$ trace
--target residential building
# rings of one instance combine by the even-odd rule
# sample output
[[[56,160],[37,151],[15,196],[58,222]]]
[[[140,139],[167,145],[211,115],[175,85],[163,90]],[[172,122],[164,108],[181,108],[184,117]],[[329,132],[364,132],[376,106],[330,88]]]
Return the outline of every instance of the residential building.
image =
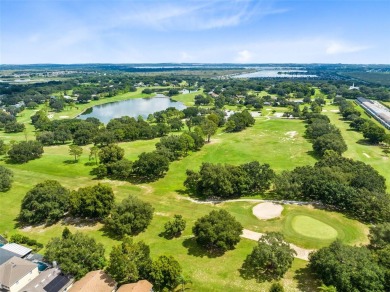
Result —
[[[4,291],[15,292],[20,291],[21,288],[25,286],[35,278],[37,277],[39,273],[37,264],[31,262],[21,258],[14,256],[0,266],[0,290]]]

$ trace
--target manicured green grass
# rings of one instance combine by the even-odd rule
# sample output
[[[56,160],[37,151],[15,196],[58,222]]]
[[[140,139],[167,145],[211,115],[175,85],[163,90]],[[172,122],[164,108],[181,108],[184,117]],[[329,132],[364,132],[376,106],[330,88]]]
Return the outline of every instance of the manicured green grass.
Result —
[[[258,203],[250,202],[235,202],[233,203],[224,203],[223,207],[233,214],[243,225],[247,229],[258,232],[279,232],[283,233],[287,241],[295,244],[301,247],[311,249],[317,249],[328,245],[336,238],[347,244],[366,244],[368,230],[367,226],[355,220],[350,219],[340,213],[317,209],[310,206],[285,205],[281,217],[269,220],[260,220],[252,214],[252,208]],[[324,225],[329,228],[329,232],[333,233],[332,229],[336,231],[336,237],[328,237],[319,238],[321,236],[313,236],[309,228],[319,228]],[[306,222],[304,222],[305,226],[297,226],[295,221],[296,217],[300,218],[302,216],[311,218]],[[318,233],[322,232],[320,229]]]
[[[335,240],[338,234],[336,230],[332,227],[318,220],[308,216],[303,215],[299,215],[294,217],[291,221],[291,226],[294,231],[306,237],[310,237],[315,239],[324,240]]]

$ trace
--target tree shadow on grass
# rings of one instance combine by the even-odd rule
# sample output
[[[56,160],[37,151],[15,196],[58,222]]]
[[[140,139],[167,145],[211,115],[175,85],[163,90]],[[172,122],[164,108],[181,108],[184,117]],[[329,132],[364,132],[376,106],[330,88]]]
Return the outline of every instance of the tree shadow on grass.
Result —
[[[124,237],[121,235],[119,235],[115,233],[110,229],[108,228],[104,225],[98,230],[101,231],[103,234],[103,236],[108,237],[115,240],[119,240],[118,241],[122,239]]]
[[[321,158],[321,156],[316,153],[312,150],[310,151],[308,151],[305,153],[317,160],[320,160]]]
[[[298,288],[300,291],[307,292],[313,292],[318,291],[317,287],[321,286],[321,281],[317,279],[316,278],[314,273],[312,273],[308,267],[307,267],[296,270],[294,278],[298,283]]]
[[[65,164],[69,164],[67,165],[71,164],[75,164],[78,163],[78,160],[74,161],[76,160],[66,160],[62,162]]]
[[[216,258],[221,256],[225,253],[220,251],[214,250],[210,251],[198,245],[194,237],[192,237],[184,240],[182,245],[188,250],[188,255],[196,256],[197,257],[201,257]]]

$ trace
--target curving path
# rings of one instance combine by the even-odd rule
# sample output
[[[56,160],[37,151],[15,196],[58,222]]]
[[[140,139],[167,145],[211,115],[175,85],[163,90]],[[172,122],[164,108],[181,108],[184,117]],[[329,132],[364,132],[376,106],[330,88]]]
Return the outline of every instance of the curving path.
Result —
[[[309,255],[312,251],[316,251],[315,250],[307,249],[302,248],[290,243],[290,247],[297,253],[295,256],[297,258],[308,261],[309,259]],[[256,232],[246,229],[244,229],[242,234],[241,237],[246,238],[252,240],[258,241],[263,235],[263,233],[260,233]]]

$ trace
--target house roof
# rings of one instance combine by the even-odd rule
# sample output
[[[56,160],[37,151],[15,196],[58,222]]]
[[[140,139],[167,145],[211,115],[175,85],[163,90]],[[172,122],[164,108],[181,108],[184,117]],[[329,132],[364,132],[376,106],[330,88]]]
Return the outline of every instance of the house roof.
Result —
[[[7,287],[10,287],[25,276],[32,271],[37,268],[37,264],[35,264],[29,261],[22,259],[18,257],[14,256],[6,262],[0,266],[0,284],[1,284]]]
[[[33,250],[31,249],[26,247],[15,243],[8,243],[1,247],[2,248],[17,254],[21,257],[23,257],[30,253]]]
[[[0,265],[1,265],[10,259],[15,256],[18,257],[20,256],[16,254],[5,249],[1,249],[0,247]]]
[[[72,284],[73,280],[61,274],[61,271],[57,268],[52,268],[46,270],[42,272],[35,278],[29,283],[20,290],[20,292],[54,292],[63,291]]]
[[[74,283],[72,287],[69,290],[69,292],[88,292],[92,291],[97,292],[110,292],[115,290],[116,286],[116,282],[102,270],[93,271],[88,273],[82,278],[78,281]]]
[[[153,286],[149,281],[145,280],[141,280],[135,283],[127,284],[120,286],[120,288],[116,291],[119,292],[148,292],[152,291],[152,288]]]

